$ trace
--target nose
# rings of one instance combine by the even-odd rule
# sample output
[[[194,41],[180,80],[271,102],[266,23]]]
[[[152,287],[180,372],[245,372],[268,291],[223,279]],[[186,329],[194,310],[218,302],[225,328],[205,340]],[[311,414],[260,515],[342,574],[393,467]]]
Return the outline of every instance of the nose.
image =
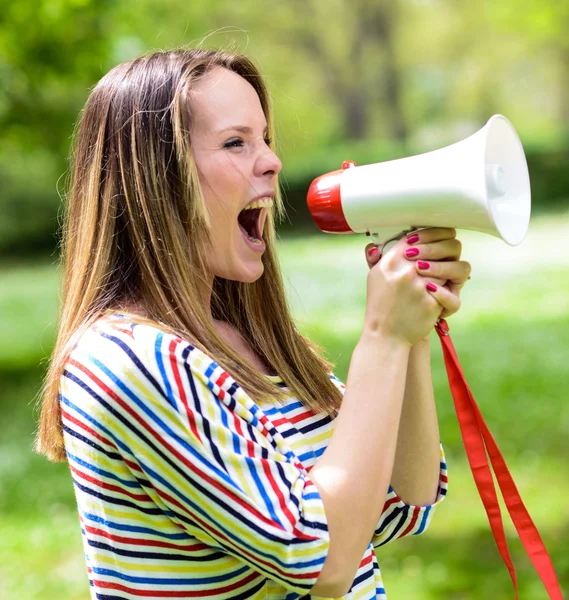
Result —
[[[257,167],[258,175],[269,175],[269,176],[278,174],[282,168],[282,163],[274,151],[264,143],[264,149],[262,150],[257,162]]]

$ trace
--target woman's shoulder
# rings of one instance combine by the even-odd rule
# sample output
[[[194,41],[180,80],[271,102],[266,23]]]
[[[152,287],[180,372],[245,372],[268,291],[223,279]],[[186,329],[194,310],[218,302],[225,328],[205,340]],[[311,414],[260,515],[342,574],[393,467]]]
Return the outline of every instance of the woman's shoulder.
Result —
[[[109,309],[97,318],[85,329],[80,333],[70,353],[71,362],[103,364],[113,371],[132,366],[151,368],[165,371],[165,360],[188,363],[195,369],[205,369],[216,362],[186,339],[168,329],[165,325],[133,313]]]

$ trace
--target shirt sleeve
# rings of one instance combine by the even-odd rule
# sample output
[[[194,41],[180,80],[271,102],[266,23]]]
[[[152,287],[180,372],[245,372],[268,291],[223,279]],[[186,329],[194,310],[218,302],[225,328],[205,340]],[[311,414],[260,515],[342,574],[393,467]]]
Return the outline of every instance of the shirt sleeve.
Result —
[[[436,508],[446,497],[448,482],[446,461],[443,447],[441,442],[440,447],[440,458],[439,481],[437,495],[434,503],[426,506],[407,505],[390,485],[389,487],[383,509],[373,534],[372,541],[374,547],[378,547],[408,535],[418,535],[424,532],[428,527]],[[346,385],[331,373],[331,379],[343,395]]]
[[[436,507],[443,501],[446,496],[448,482],[445,457],[443,448],[441,443],[440,448],[440,459],[439,484],[436,498],[434,503],[426,506],[418,506],[405,504],[390,485],[382,512],[371,541],[375,547],[384,545],[391,541],[410,535],[418,535],[424,532],[430,523]]]
[[[88,368],[99,382],[99,393],[107,408],[106,422],[125,461],[133,469],[155,504],[181,528],[205,544],[231,555],[289,590],[305,595],[314,586],[326,560],[330,541],[324,506],[317,488],[298,459],[274,440],[270,423],[240,386],[219,366],[199,350],[175,336],[154,330],[153,336],[135,343],[107,335],[108,348],[88,358]]]

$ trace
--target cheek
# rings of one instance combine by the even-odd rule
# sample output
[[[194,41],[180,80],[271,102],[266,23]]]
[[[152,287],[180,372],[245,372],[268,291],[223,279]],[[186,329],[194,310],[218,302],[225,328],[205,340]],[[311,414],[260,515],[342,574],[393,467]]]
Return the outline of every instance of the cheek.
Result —
[[[236,166],[230,162],[225,161],[221,163],[210,164],[208,170],[200,175],[200,180],[203,192],[207,199],[213,204],[221,205],[229,210],[233,207],[240,206],[245,196],[249,186],[247,179],[242,172],[238,170]]]

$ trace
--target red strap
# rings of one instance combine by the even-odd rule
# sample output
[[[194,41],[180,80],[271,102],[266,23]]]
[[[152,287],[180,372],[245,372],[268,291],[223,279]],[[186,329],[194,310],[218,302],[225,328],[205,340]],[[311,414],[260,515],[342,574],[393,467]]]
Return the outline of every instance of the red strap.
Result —
[[[487,456],[488,455],[508,511],[524,547],[552,600],[563,600],[553,565],[538,531],[525,507],[503,457],[482,416],[464,376],[455,350],[450,337],[448,323],[441,318],[435,327],[441,341],[450,386],[466,452],[473,476],[485,509],[499,551],[510,573],[514,588],[516,600],[518,596],[516,573],[509,552],[503,525],[501,512]]]

